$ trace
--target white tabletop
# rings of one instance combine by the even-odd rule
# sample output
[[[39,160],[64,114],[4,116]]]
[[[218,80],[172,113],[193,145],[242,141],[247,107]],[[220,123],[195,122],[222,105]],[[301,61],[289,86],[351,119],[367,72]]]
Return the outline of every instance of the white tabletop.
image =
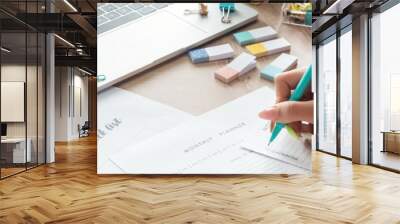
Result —
[[[1,143],[17,143],[24,142],[25,140],[25,138],[4,138],[6,139],[1,139]],[[30,138],[27,138],[27,141],[30,141]]]

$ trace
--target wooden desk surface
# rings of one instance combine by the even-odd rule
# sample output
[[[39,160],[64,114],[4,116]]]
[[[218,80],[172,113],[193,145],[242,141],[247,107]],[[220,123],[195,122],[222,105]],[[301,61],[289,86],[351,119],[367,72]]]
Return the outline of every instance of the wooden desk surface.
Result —
[[[353,164],[349,161],[319,152],[313,152],[313,173],[309,175],[220,175],[216,176],[204,175],[187,175],[183,176],[163,175],[118,175],[104,176],[96,174],[96,136],[92,136],[67,143],[56,143],[56,163],[44,165],[12,177],[0,181],[0,223],[122,223],[165,224],[234,224],[251,223],[262,224],[279,223],[283,224],[306,223],[399,223],[400,217],[400,175],[368,166]],[[8,175],[8,169],[1,169],[2,175]]]
[[[279,54],[264,57],[257,59],[257,69],[244,76],[228,85],[219,81],[214,78],[214,71],[228,63],[227,60],[222,61],[198,64],[192,64],[186,53],[166,62],[156,67],[124,81],[116,86],[171,106],[194,115],[200,115],[221,105],[263,86],[274,88],[272,82],[260,78],[260,70],[279,55]],[[291,53],[299,58],[298,67],[306,66],[311,63],[312,52],[311,37],[311,30],[307,28],[281,24],[282,16],[280,12],[282,4],[262,4],[258,5],[248,4],[259,12],[258,21],[242,27],[238,31],[246,30],[268,25],[272,26],[278,32],[280,37],[286,38],[291,44]],[[204,46],[210,46],[229,42],[233,47],[236,54],[246,50],[234,41],[232,33],[213,40]]]

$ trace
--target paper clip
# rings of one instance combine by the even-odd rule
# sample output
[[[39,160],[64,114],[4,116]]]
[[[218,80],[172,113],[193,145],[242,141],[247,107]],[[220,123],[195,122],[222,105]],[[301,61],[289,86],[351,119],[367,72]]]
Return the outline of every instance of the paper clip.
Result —
[[[203,3],[199,3],[199,9],[197,10],[185,9],[184,11],[184,15],[196,14],[200,14],[202,16],[207,16],[208,14],[208,7],[207,5]]]
[[[184,15],[196,14],[200,12],[197,10],[185,9],[184,11]]]
[[[229,19],[230,12],[234,12],[235,8],[234,3],[220,3],[219,7],[222,12],[222,16],[221,21],[222,23],[226,23],[226,24],[231,22],[231,19]],[[225,15],[225,11],[227,11],[227,12]]]

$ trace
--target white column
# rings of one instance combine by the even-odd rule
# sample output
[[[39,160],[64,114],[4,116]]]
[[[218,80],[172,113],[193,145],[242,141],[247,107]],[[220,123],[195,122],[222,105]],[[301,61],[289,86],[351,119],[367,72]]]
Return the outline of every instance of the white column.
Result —
[[[352,108],[352,159],[354,163],[363,164],[368,164],[368,60],[367,62],[368,54],[368,42],[367,38],[368,32],[368,20],[367,15],[363,15],[353,20],[352,28],[353,32],[352,37],[352,71],[353,75],[352,86],[352,96],[353,94]]]
[[[51,163],[55,161],[55,143],[54,145],[55,139],[55,45],[54,34],[50,33],[46,35],[46,97],[46,163]],[[54,6],[50,1],[46,1],[47,12],[54,12]]]
[[[51,163],[55,161],[55,146],[54,142],[55,130],[55,55],[54,51],[55,46],[54,39],[54,34],[47,34],[46,41],[47,48],[46,57],[47,62],[46,81],[46,116],[47,114],[46,121],[46,163]]]
[[[316,137],[317,135],[316,131],[317,129],[316,124],[316,119],[317,113],[316,115],[317,110],[316,105],[316,83],[316,61],[316,47],[314,44],[312,47],[312,84],[311,89],[313,94],[314,104],[314,111],[313,109],[314,117],[314,128],[312,138],[312,149],[315,150],[316,150],[316,141],[317,141]]]

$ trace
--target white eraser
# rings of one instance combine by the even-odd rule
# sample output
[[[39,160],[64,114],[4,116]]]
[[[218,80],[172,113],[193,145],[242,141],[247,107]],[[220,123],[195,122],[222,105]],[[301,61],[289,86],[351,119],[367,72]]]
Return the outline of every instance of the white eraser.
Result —
[[[239,76],[243,75],[247,73],[253,69],[256,68],[256,62],[255,60],[251,62],[250,62],[248,66],[242,70],[239,74]]]
[[[249,52],[257,57],[274,54],[290,50],[290,43],[288,42],[283,38],[279,38],[277,39],[271,40],[254,44],[248,45],[247,44],[246,48]]]
[[[207,62],[212,61],[231,58],[234,57],[234,51],[230,44],[222,44],[224,45],[220,45],[204,48],[195,49],[190,51],[189,52],[189,56],[192,62],[195,63]]]
[[[277,58],[264,68],[262,69],[260,74],[262,78],[264,78],[273,81],[275,78],[277,76],[283,72],[287,71],[297,66],[297,57],[295,56],[283,53]]]
[[[269,26],[264,26],[266,27],[257,28],[252,30],[240,32],[233,34],[235,40],[241,45],[245,45],[263,41],[270,40],[278,37],[277,33],[273,28]]]
[[[234,51],[230,44],[225,44],[221,45],[215,46],[205,48],[206,51],[209,57],[209,61],[218,60],[229,58],[232,58],[234,55]]]
[[[280,68],[284,71],[285,71],[291,68],[296,64],[297,64],[297,57],[295,56],[284,53],[282,53],[279,57],[274,60],[271,64],[272,65],[276,67]]]
[[[272,27],[268,26],[259,28],[249,31],[256,41],[257,42],[265,41],[273,39],[277,37],[277,33]]]
[[[229,67],[239,72],[243,71],[247,66],[253,62],[254,62],[256,57],[247,53],[243,52],[231,62],[227,65]]]
[[[286,39],[282,38],[277,38],[279,39],[276,39],[264,42],[264,45],[269,53],[269,55],[285,51],[290,50],[290,44]]]
[[[240,76],[245,74],[256,67],[256,65],[255,56],[243,52],[231,62],[225,66],[219,69],[215,72],[215,78],[225,83],[228,83],[232,81]]]

